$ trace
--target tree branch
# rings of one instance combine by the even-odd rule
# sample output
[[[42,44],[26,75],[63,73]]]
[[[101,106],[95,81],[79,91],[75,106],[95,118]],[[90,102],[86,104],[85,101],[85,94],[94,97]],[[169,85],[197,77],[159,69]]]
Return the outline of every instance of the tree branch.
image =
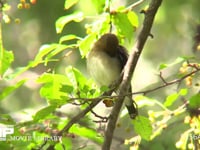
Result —
[[[72,125],[76,123],[90,111],[102,100],[102,97],[101,96],[97,98],[93,101],[92,102],[88,107],[79,113],[70,120],[62,130],[57,133],[57,136],[61,136],[64,132],[68,132],[68,131]],[[103,93],[102,96],[108,96],[112,94],[114,90],[115,89],[112,89],[108,91]]]
[[[127,94],[128,89],[127,84],[128,86],[130,82],[137,63],[145,43],[147,39],[150,34],[150,32],[153,22],[155,15],[158,9],[161,4],[162,0],[152,0],[150,4],[148,9],[145,14],[145,20],[144,18],[143,26],[135,44],[130,55],[125,67],[123,78],[121,83],[119,87],[119,98],[116,102],[111,112],[110,118],[108,124],[105,134],[105,140],[102,147],[102,150],[110,150],[113,134],[120,110],[122,106],[124,100],[124,96],[121,97],[122,94],[123,96],[126,92]]]

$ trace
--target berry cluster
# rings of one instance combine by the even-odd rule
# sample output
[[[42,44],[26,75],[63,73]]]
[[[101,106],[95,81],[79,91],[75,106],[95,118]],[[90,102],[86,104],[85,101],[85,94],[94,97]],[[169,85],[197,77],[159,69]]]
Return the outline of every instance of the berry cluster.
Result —
[[[36,4],[37,0],[29,0],[29,2],[28,2],[25,0],[20,0],[20,2],[17,6],[18,9],[29,9],[31,6],[31,4]]]
[[[12,22],[10,21],[14,20],[15,23],[18,24],[22,21],[18,18],[13,19],[13,17],[8,14],[10,13],[8,13],[12,8],[12,6],[8,3],[7,2],[7,1],[4,2],[0,2],[2,3],[0,7],[1,11],[3,12],[1,16],[0,14],[0,21],[1,19],[7,24]],[[27,0],[19,0],[21,1],[17,4],[17,8],[20,9],[28,9],[32,6],[30,5],[36,4],[37,0],[29,0],[27,3]]]
[[[199,68],[199,64],[195,63],[193,63],[183,62],[182,66],[180,67],[179,72],[183,75],[189,74],[190,73],[195,70]],[[193,76],[196,74],[191,74],[191,75],[186,77],[185,80],[185,84],[188,86],[192,86]]]

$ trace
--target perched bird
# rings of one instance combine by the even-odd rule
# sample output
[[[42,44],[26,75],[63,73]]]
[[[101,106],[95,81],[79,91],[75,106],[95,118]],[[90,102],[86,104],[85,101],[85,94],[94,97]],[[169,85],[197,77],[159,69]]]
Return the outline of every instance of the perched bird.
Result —
[[[89,53],[87,59],[87,68],[89,73],[99,86],[104,86],[102,85],[108,86],[110,85],[119,78],[122,71],[126,63],[128,58],[128,54],[126,50],[123,46],[119,45],[119,42],[117,38],[114,34],[109,33],[102,36],[101,36],[99,40],[95,43],[92,49]],[[130,95],[125,98],[125,104],[128,110],[130,117],[134,119],[137,115],[137,109],[135,103],[133,103],[132,96]],[[129,92],[131,92],[131,87],[130,85]]]

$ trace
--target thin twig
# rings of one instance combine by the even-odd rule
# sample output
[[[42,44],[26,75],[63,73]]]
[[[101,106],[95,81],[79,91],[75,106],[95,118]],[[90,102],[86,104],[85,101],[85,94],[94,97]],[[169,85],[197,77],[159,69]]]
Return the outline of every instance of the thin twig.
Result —
[[[96,117],[101,119],[102,120],[95,121],[93,122],[99,123],[104,122],[104,123],[108,121],[109,117],[106,117],[98,115],[97,113],[92,110],[91,109],[91,113]]]
[[[184,79],[194,74],[195,74],[195,73],[200,71],[200,68],[197,69],[191,72],[186,75],[185,75],[179,79],[176,79],[169,82],[166,82],[162,85],[148,90],[131,93],[134,95],[137,94],[145,94],[158,90],[162,88],[164,88],[171,85],[182,82]]]
[[[162,74],[162,72],[160,72],[159,76],[162,81],[166,84],[167,84],[167,83],[163,77]]]

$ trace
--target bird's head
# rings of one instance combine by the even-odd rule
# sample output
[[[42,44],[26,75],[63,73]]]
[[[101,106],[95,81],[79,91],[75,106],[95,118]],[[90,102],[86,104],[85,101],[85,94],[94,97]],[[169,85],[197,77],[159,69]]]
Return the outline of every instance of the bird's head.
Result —
[[[98,50],[104,51],[111,56],[115,56],[117,52],[119,44],[119,42],[117,38],[114,34],[108,33],[109,34],[105,34],[95,43],[94,47],[98,47]]]

